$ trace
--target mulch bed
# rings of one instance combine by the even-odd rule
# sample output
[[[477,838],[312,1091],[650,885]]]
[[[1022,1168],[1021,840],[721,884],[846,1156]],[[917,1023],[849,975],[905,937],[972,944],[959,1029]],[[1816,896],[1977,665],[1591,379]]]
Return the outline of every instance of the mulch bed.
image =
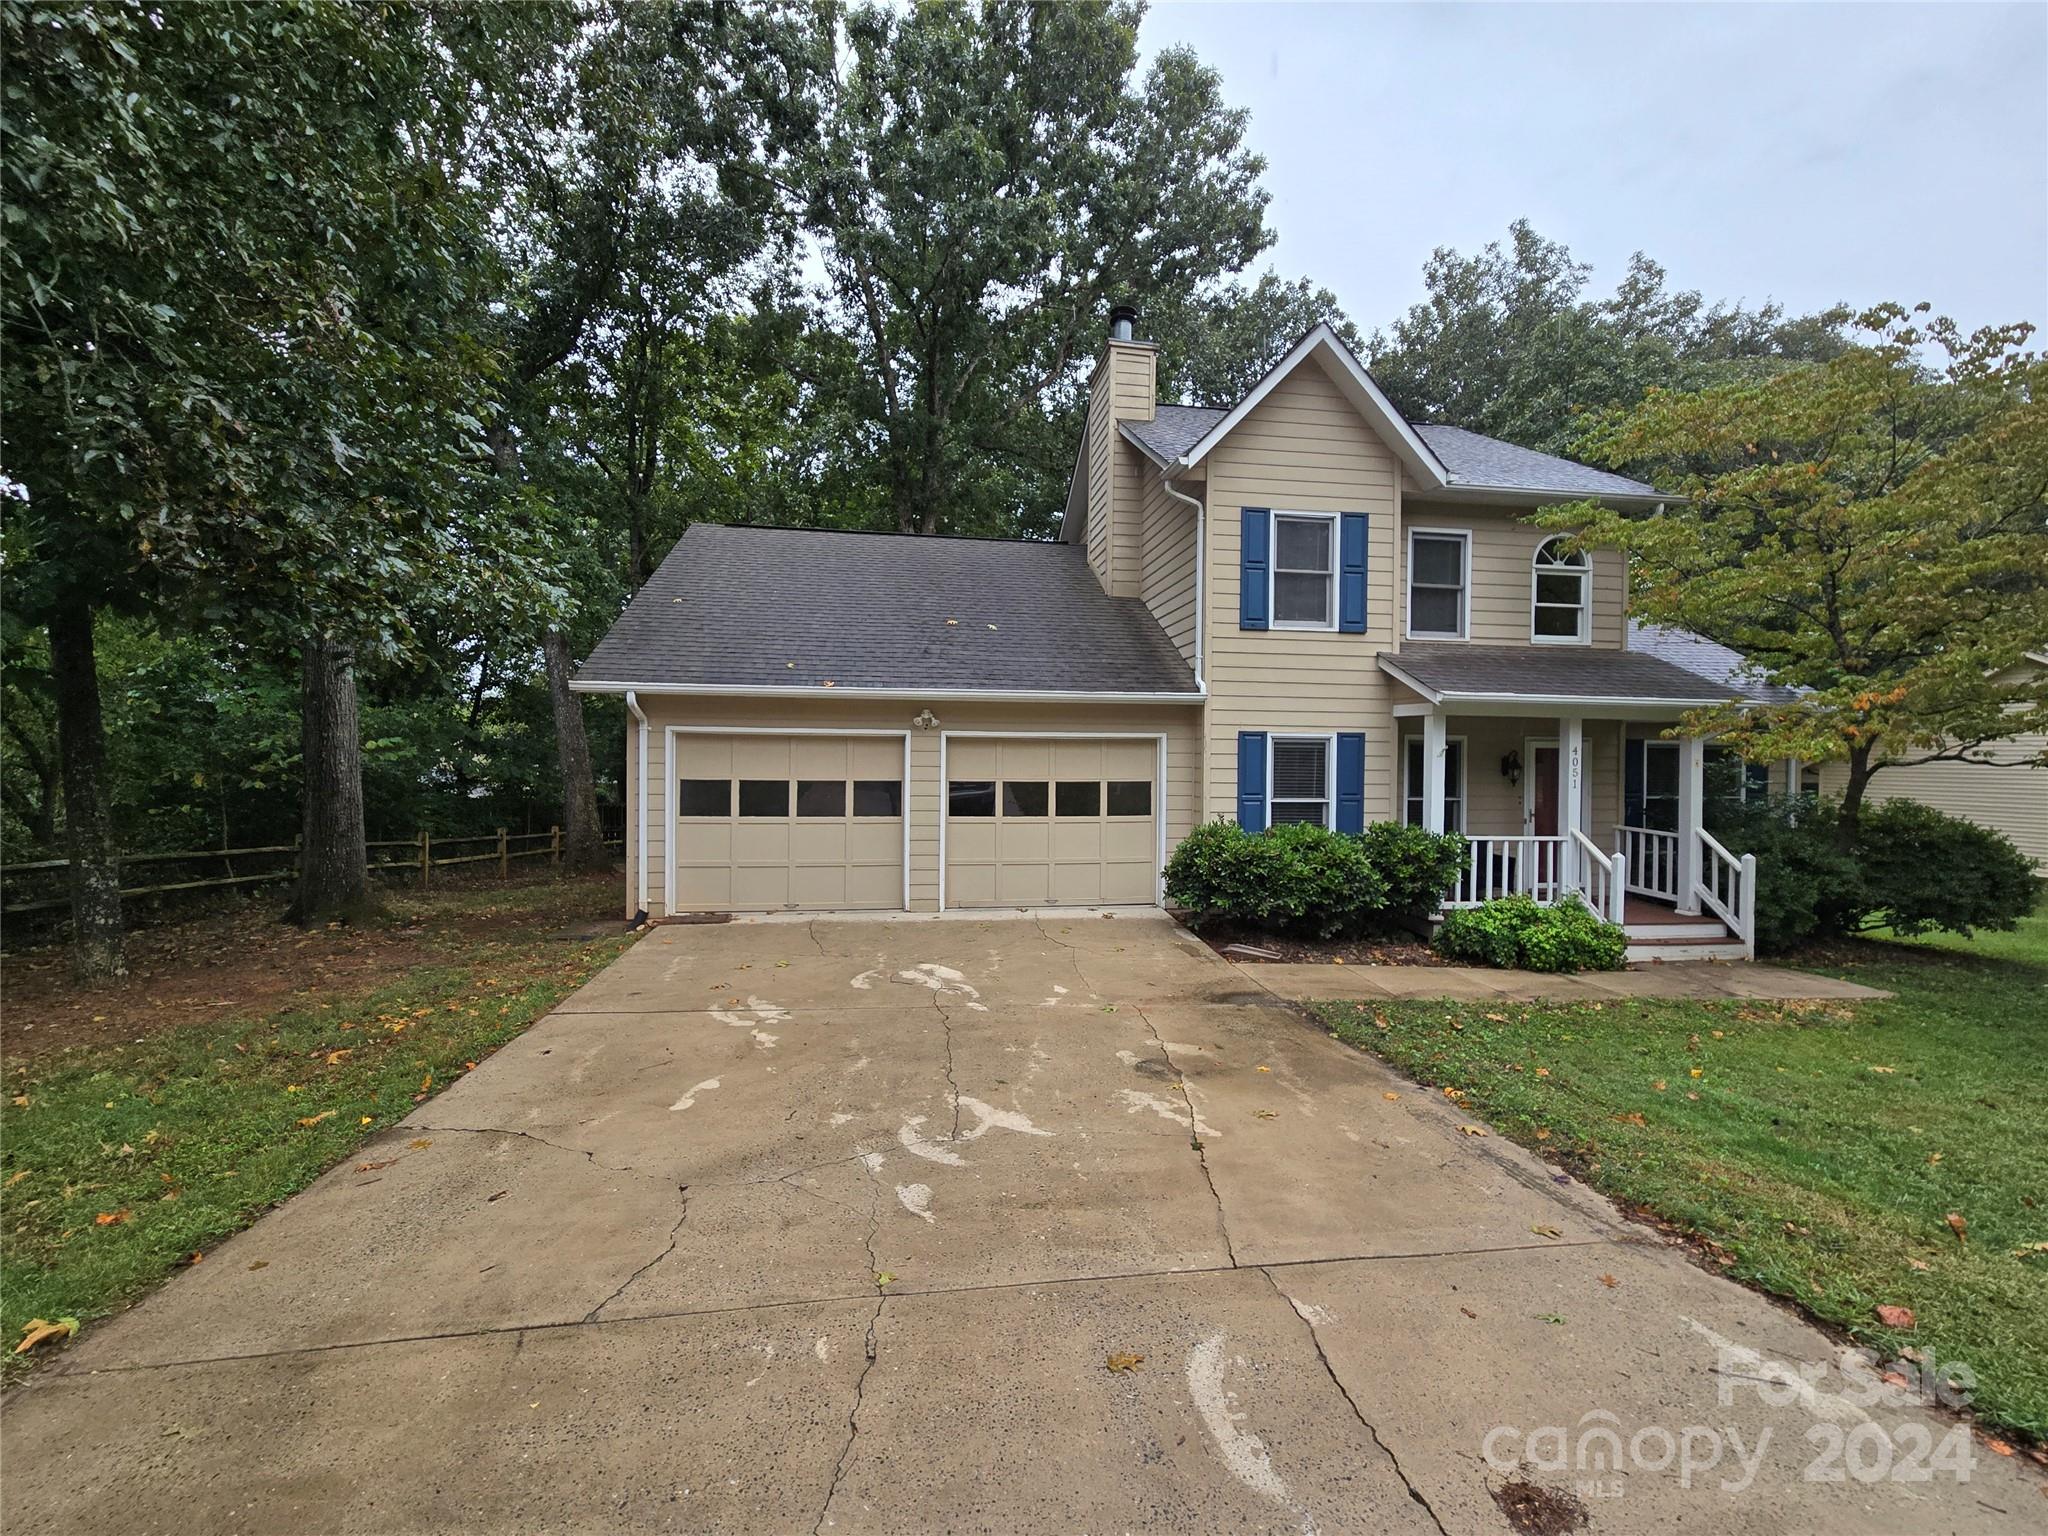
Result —
[[[1201,931],[1199,936],[1223,957],[1241,964],[1279,963],[1340,964],[1367,966],[1443,966],[1449,963],[1417,939],[1406,936],[1383,939],[1343,939],[1321,940],[1279,936],[1255,930],[1220,927]],[[1246,944],[1269,954],[1251,954],[1230,951],[1230,944]]]

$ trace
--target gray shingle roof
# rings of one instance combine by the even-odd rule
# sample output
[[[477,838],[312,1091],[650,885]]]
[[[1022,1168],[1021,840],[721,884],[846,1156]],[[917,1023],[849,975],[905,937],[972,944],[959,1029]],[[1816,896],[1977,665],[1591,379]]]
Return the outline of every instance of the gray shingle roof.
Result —
[[[1149,422],[1127,421],[1122,424],[1124,430],[1160,458],[1170,461],[1189,451],[1229,413],[1224,409],[1169,404],[1157,406],[1154,420]]]
[[[1483,646],[1452,642],[1410,642],[1379,658],[1382,668],[1433,693],[1448,698],[1532,698],[1583,699],[1589,702],[1636,700],[1694,706],[1723,701],[1731,694],[1729,688],[1656,657],[1629,650],[1552,646]]]
[[[1194,693],[1193,673],[1141,599],[1109,597],[1099,586],[1079,545],[698,524],[688,530],[583,665],[577,680],[582,686],[718,685],[769,689],[830,683],[840,688]]]
[[[1799,688],[1764,681],[1739,652],[1692,632],[1680,628],[1648,624],[1630,618],[1627,624],[1627,645],[1630,651],[1662,659],[1762,703],[1784,703],[1796,700],[1803,695]]]
[[[1448,470],[1455,486],[1556,493],[1578,497],[1609,495],[1640,497],[1659,495],[1653,486],[1558,457],[1529,450],[1459,427],[1424,425],[1415,429]]]
[[[1461,428],[1446,426],[1417,426],[1416,431],[1448,471],[1453,486],[1555,494],[1573,497],[1600,496],[1653,497],[1659,494],[1652,486],[1555,456],[1529,450]],[[1225,409],[1161,404],[1151,422],[1125,421],[1121,430],[1162,460],[1171,461],[1188,452],[1230,413]]]

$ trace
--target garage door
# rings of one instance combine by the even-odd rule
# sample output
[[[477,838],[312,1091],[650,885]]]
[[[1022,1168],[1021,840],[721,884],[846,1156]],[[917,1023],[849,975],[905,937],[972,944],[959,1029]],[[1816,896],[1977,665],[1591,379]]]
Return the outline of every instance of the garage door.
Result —
[[[987,739],[954,737],[947,744],[946,902],[949,907],[1151,904],[1158,900],[1157,745],[1153,739]]]
[[[872,908],[899,909],[904,906],[904,746],[901,736],[677,735],[675,909],[733,911]]]

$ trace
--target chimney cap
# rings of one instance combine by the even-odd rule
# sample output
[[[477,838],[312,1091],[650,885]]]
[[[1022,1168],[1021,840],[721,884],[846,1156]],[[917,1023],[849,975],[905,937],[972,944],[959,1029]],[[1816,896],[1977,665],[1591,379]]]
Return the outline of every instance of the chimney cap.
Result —
[[[1110,335],[1112,340],[1129,341],[1134,339],[1135,324],[1139,317],[1139,309],[1128,303],[1118,303],[1110,309]]]

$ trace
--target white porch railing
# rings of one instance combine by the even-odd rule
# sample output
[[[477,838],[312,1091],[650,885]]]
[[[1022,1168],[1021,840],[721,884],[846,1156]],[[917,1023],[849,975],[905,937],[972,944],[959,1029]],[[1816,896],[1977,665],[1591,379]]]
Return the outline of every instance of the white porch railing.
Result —
[[[1580,831],[1574,828],[1571,837],[1575,857],[1572,871],[1573,883],[1593,912],[1616,924],[1624,923],[1629,863],[1626,853],[1618,852],[1610,857]]]
[[[1466,863],[1443,905],[1450,907],[1476,906],[1490,899],[1515,894],[1527,894],[1545,903],[1554,902],[1565,887],[1563,880],[1565,838],[1553,836],[1506,836],[1468,835],[1469,850]]]
[[[1739,859],[1703,829],[1698,834],[1701,852],[1700,875],[1695,888],[1699,900],[1722,919],[1743,943],[1747,957],[1754,959],[1754,923],[1756,860],[1753,854],[1742,855]]]
[[[1676,903],[1679,895],[1679,838],[1676,832],[1632,826],[1617,826],[1616,852],[1626,860],[1628,883],[1626,889],[1633,893]]]

